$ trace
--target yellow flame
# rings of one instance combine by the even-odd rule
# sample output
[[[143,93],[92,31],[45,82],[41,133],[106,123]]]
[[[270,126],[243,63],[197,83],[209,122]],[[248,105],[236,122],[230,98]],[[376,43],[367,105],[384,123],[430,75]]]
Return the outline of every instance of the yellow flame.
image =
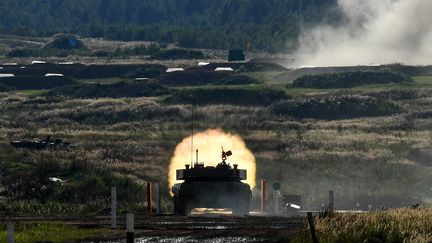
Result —
[[[199,162],[204,162],[206,166],[215,166],[222,161],[221,156],[221,147],[222,145],[225,151],[231,150],[233,154],[227,159],[227,163],[234,164],[238,164],[238,169],[247,169],[247,179],[245,182],[249,184],[251,188],[255,187],[256,165],[256,161],[254,156],[251,151],[247,148],[245,143],[240,136],[224,132],[222,129],[210,129],[193,135],[193,141],[194,146],[193,151],[193,161],[195,164],[195,150],[199,149]],[[191,160],[191,135],[181,141],[177,146],[171,159],[168,174],[168,180],[170,189],[175,183],[180,183],[181,181],[176,181],[176,169],[184,169],[186,164],[190,164]]]

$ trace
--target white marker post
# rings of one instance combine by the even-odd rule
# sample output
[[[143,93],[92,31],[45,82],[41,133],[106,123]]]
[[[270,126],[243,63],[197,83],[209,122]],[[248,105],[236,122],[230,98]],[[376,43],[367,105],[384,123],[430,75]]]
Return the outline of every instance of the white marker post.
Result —
[[[7,243],[14,243],[14,226],[13,222],[8,222],[7,225]]]
[[[111,187],[111,228],[114,229],[116,228],[117,224],[117,216],[116,212],[117,204],[117,196],[116,187]]]
[[[156,190],[156,214],[160,215],[161,213],[161,199],[160,182],[156,182],[155,184]]]
[[[126,216],[126,243],[134,243],[134,213],[127,213]]]

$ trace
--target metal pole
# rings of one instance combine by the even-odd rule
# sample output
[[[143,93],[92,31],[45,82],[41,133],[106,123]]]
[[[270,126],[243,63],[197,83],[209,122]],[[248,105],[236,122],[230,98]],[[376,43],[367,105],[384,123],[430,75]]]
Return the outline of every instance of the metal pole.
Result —
[[[329,209],[328,209],[330,213],[331,211],[331,214],[334,210],[334,192],[335,191],[331,190],[329,192]]]
[[[157,200],[156,208],[156,212],[158,215],[161,214],[161,194],[160,187],[161,189],[160,182],[156,182],[155,186],[156,188],[156,202]]]
[[[152,182],[147,182],[147,201],[148,213],[151,214],[152,212]]]
[[[134,243],[134,213],[127,213],[126,216],[126,242],[129,243]]]
[[[14,226],[13,222],[8,222],[7,225],[7,243],[14,243]]]
[[[117,224],[117,215],[116,211],[117,205],[117,196],[116,187],[111,187],[111,228],[114,229],[116,228]]]
[[[261,182],[261,212],[265,212],[266,207],[265,203],[266,195],[266,180],[262,179]]]

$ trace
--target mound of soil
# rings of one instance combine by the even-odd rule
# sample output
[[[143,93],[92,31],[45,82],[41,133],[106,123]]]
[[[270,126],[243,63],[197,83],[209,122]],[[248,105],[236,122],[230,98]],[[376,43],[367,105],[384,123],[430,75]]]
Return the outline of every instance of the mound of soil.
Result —
[[[134,71],[138,69],[149,69],[166,70],[165,66],[157,64],[147,64],[143,65],[137,64],[120,64],[114,65],[91,65],[87,66],[78,72],[77,78],[89,79],[102,78],[121,77],[126,75],[129,73]]]
[[[413,79],[403,74],[390,71],[361,71],[357,72],[348,72],[336,74],[307,75],[301,77],[297,79],[290,85],[291,87],[312,88],[350,88],[364,85],[377,84],[397,83],[408,82],[413,82]]]
[[[228,72],[220,72],[205,70],[199,70],[188,70],[181,72],[177,72],[167,73],[159,78],[159,82],[164,85],[171,86],[188,86],[203,85],[215,83],[221,81],[227,77],[232,73]]]
[[[350,72],[361,72],[359,71],[368,72],[377,72],[381,71],[388,72],[395,72],[404,74],[408,76],[432,75],[432,66],[409,66],[397,64],[391,64],[393,65],[371,66],[354,66],[332,67],[306,67],[287,71],[279,75],[274,78],[276,80],[282,80],[291,81],[301,77],[305,75],[311,75],[332,74]]]
[[[192,104],[199,105],[222,104],[226,104],[246,106],[265,106],[288,98],[286,94],[282,91],[273,89],[252,89],[230,88],[212,88],[208,89],[198,88],[197,89],[181,90],[164,99],[164,103],[173,104]]]
[[[253,62],[249,62],[240,66],[239,71],[242,72],[262,72],[269,71],[280,72],[287,71],[287,69],[282,66],[278,64],[272,63],[267,63]]]
[[[147,82],[133,81],[131,82],[121,82],[113,84],[87,84],[77,85],[59,88],[53,90],[48,93],[49,96],[56,96],[60,95],[68,97],[77,98],[94,98],[109,97],[113,98],[130,97],[141,97],[143,96],[148,97],[164,95],[170,94],[168,88],[162,85],[152,82]]]
[[[363,117],[383,116],[395,114],[401,111],[400,107],[391,102],[366,96],[362,96],[348,95],[350,96],[328,97],[319,98],[300,100],[302,101],[284,101],[273,105],[271,109],[274,114],[293,117],[302,119],[305,118],[310,118],[330,120],[345,119],[349,119]]]
[[[41,63],[43,64],[38,64],[19,66],[21,65],[13,66],[4,66],[0,73],[12,73],[16,76],[43,76],[48,73],[57,73],[65,75],[63,76],[77,77],[80,70],[87,66],[83,64],[78,64],[63,65],[48,63]]]
[[[0,78],[0,83],[8,87],[18,90],[33,90],[46,89],[50,89],[58,87],[79,84],[75,79],[68,77],[58,77],[52,76],[54,77],[26,76],[20,76],[17,77]]]

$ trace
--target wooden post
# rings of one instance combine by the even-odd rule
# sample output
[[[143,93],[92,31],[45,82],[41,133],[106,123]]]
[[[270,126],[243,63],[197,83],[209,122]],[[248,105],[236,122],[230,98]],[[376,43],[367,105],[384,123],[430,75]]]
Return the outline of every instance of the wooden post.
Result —
[[[117,224],[117,216],[116,212],[117,206],[117,196],[116,187],[111,187],[111,228],[114,229],[116,228]]]
[[[312,212],[308,212],[307,214],[309,226],[311,231],[312,241],[314,243],[319,243],[318,237],[317,236],[316,229],[314,224],[313,215],[312,217]]]
[[[134,243],[135,238],[134,235],[134,214],[132,213],[127,213],[126,216],[126,243]]]
[[[147,182],[147,201],[148,213],[151,214],[152,212],[152,182]]]
[[[261,209],[260,207],[261,211],[261,212],[265,212],[266,207],[265,203],[266,197],[266,180],[262,179],[261,182]]]
[[[8,222],[7,225],[7,243],[14,243],[14,226],[13,222]]]
[[[333,213],[334,209],[334,192],[335,191],[331,190],[329,192],[329,200],[328,211],[331,213]]]
[[[274,203],[275,215],[278,215],[279,211],[279,190],[275,190],[273,191],[274,195]]]
[[[156,212],[159,216],[161,213],[161,186],[160,182],[156,182],[155,186],[156,188]]]

